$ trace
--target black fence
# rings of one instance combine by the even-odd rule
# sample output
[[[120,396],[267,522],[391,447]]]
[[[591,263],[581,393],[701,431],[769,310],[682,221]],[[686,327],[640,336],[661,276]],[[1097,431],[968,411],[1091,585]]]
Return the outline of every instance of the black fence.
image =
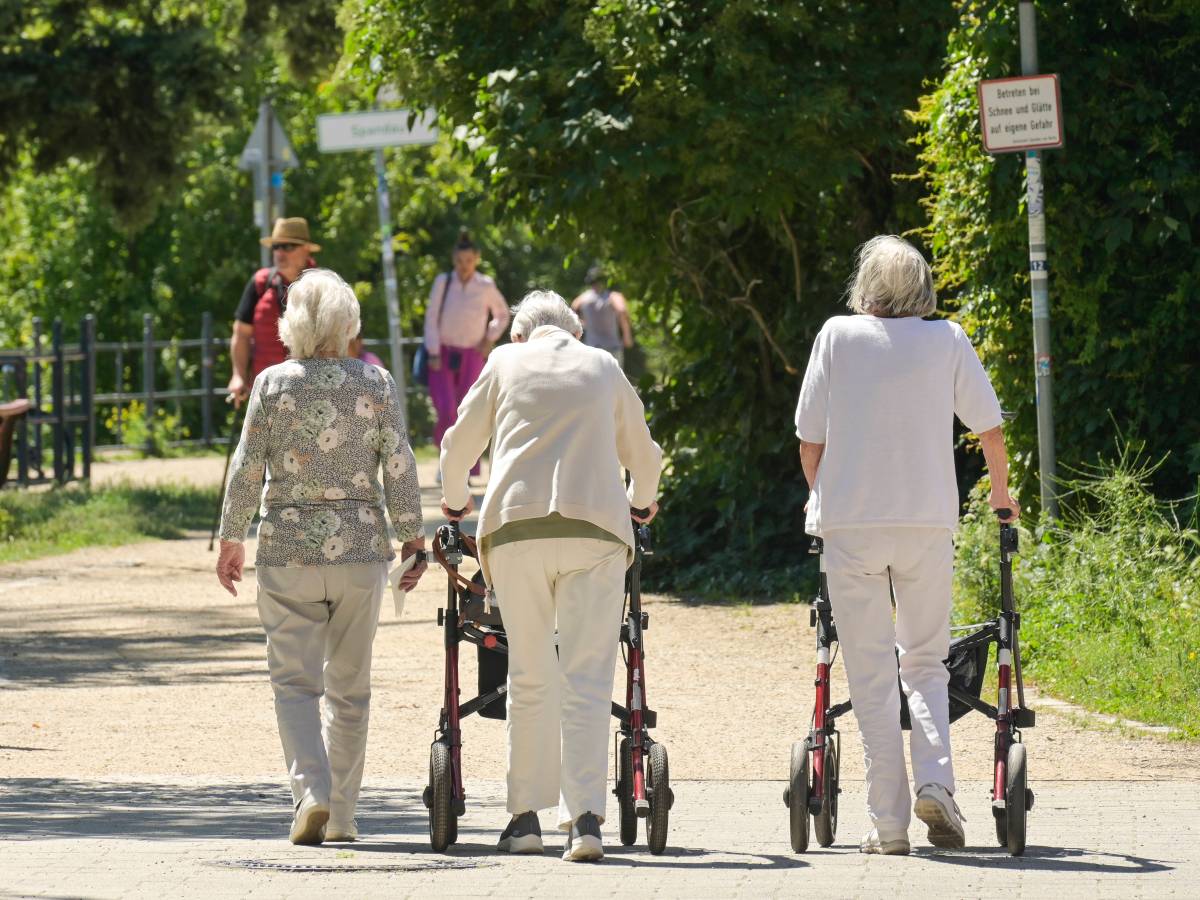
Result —
[[[95,449],[127,449],[159,454],[167,448],[226,445],[233,419],[226,386],[230,372],[228,335],[215,335],[211,313],[204,313],[198,338],[156,338],[153,316],[144,315],[141,341],[97,342],[94,317],[88,315],[79,323],[77,343],[65,343],[63,322],[56,318],[47,337],[42,320],[34,318],[30,349],[0,350],[0,389],[4,399],[28,398],[33,406],[14,431],[14,455],[17,465],[16,480],[22,485],[90,478],[90,466]],[[364,345],[386,359],[389,351],[386,340],[364,340]],[[420,337],[403,341],[406,359],[420,342]],[[410,409],[417,390],[409,384]]]

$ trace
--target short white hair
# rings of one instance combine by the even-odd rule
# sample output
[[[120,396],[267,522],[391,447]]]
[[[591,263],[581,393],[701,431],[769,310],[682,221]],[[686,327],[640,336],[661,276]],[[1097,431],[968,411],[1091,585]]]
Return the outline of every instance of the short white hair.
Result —
[[[279,323],[279,334],[282,341],[288,348],[293,358],[311,358],[322,352],[332,352],[339,356],[347,355],[349,344],[360,328],[360,306],[352,289],[338,274],[329,269],[315,268],[306,270],[286,288],[286,309]]]
[[[582,335],[583,327],[578,316],[558,293],[548,290],[535,290],[526,294],[514,310],[510,334],[514,340],[526,340],[535,329],[542,326],[552,326],[565,330],[577,338]]]
[[[929,316],[936,310],[936,295],[930,267],[919,251],[909,243],[896,235],[880,235],[869,240],[859,248],[855,270],[849,284],[847,306],[856,313],[891,318]]]

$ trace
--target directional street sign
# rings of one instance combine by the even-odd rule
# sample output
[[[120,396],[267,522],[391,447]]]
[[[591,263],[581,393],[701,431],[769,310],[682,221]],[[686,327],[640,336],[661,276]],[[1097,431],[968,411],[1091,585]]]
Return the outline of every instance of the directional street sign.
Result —
[[[1011,152],[1062,147],[1064,143],[1058,75],[1046,74],[981,81],[978,86],[981,126],[985,149],[991,153]]]
[[[380,148],[402,145],[416,145],[433,143],[437,137],[434,114],[430,112],[414,116],[410,110],[398,109],[318,116],[318,150],[327,153]],[[409,118],[415,119],[410,127]]]
[[[264,99],[260,104],[257,122],[239,160],[239,168],[253,172],[255,196],[253,209],[255,223],[264,237],[270,234],[273,219],[284,215],[284,184],[281,170],[299,166],[296,154],[268,100]],[[269,248],[261,247],[260,260],[263,267],[270,266],[271,256]]]
[[[266,138],[267,130],[264,124],[264,118],[269,118],[271,123],[270,160],[270,168],[274,169],[295,168],[298,164],[296,154],[277,117],[273,115],[266,116],[260,115],[255,126],[242,152],[238,165],[241,170],[253,170],[260,165],[267,150]]]

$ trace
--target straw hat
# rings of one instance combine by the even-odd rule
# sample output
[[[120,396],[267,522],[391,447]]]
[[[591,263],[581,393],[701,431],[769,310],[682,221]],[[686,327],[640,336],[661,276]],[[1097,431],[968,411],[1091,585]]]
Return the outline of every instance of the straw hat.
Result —
[[[277,218],[272,233],[269,237],[260,238],[260,244],[268,247],[275,243],[284,243],[305,244],[311,252],[315,252],[321,249],[320,245],[311,241],[309,235],[308,222],[303,217]]]

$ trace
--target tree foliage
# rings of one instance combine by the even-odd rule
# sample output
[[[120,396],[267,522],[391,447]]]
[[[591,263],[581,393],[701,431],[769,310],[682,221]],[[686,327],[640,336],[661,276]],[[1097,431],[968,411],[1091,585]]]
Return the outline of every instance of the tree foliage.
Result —
[[[364,77],[374,56],[384,61],[379,77],[396,82],[410,103],[432,105],[451,123],[505,210],[615,259],[644,326],[653,322],[663,342],[664,372],[659,384],[644,383],[656,434],[670,454],[664,489],[666,568],[679,586],[753,591],[763,569],[782,570],[804,558],[799,523],[804,495],[791,419],[810,340],[823,320],[836,310],[855,244],[872,235],[919,225],[916,189],[892,179],[916,166],[903,111],[916,105],[922,78],[935,71],[950,21],[944,3],[591,0],[493,3],[477,0],[358,0],[345,15],[352,60]]]
[[[336,0],[319,0],[301,5],[272,2],[227,3],[220,0],[0,0],[0,181],[26,163],[44,173],[77,160],[90,163],[92,185],[116,211],[123,226],[142,226],[151,219],[159,202],[177,188],[186,173],[185,160],[213,121],[229,121],[239,112],[245,93],[256,94],[259,69],[277,51],[289,59],[294,74],[308,78],[336,58],[342,39],[335,26]]]
[[[1067,146],[1043,153],[1055,375],[1054,394],[1059,468],[1075,468],[1112,449],[1114,429],[1145,439],[1150,455],[1168,457],[1155,476],[1159,489],[1174,497],[1193,490],[1200,470],[1200,370],[1196,365],[1196,336],[1200,331],[1200,258],[1195,249],[1200,226],[1200,9],[1196,3],[1101,0],[1086,4],[1038,4],[1040,69],[1060,74]],[[1011,429],[1025,470],[1036,469],[1036,428],[1023,164],[1019,153],[990,157],[981,149],[975,84],[981,79],[1019,74],[1016,4],[992,0],[964,3],[960,21],[949,37],[945,74],[920,107],[922,173],[930,188],[928,242],[935,254],[941,287],[957,307],[962,322],[975,337],[1005,406],[1020,413]]]

